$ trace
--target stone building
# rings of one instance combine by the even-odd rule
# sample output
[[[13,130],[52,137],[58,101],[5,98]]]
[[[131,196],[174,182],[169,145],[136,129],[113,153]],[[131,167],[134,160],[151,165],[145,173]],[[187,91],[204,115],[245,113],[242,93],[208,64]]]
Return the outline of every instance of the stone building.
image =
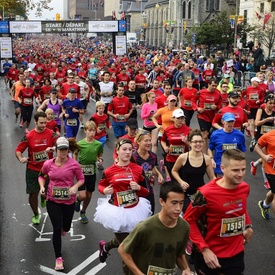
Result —
[[[199,26],[206,21],[212,19],[217,14],[224,10],[228,11],[228,15],[235,13],[236,0],[149,0],[145,6],[145,11],[147,15],[146,20],[146,32],[145,39],[148,45],[155,46],[161,46],[178,47],[185,42],[184,33],[189,31],[194,25]]]

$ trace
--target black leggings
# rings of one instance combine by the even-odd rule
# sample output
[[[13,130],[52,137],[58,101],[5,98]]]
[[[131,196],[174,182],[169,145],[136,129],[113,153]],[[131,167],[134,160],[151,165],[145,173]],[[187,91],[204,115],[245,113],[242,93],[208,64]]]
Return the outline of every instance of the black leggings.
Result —
[[[21,104],[21,116],[23,120],[23,122],[30,122],[32,117],[33,110],[33,106],[22,106]]]
[[[74,213],[75,203],[68,205],[61,203],[56,203],[52,201],[47,201],[47,211],[49,215],[51,222],[53,226],[53,244],[56,258],[57,258],[62,256],[61,249],[61,236],[62,228],[66,233],[70,230],[73,217]]]

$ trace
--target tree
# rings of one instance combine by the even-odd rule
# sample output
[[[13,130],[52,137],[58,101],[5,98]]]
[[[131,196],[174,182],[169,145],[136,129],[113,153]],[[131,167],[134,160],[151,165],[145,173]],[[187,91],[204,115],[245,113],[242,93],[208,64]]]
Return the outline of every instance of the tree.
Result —
[[[267,47],[268,49],[268,55],[266,56],[270,56],[273,46],[275,42],[275,18],[274,13],[265,25],[262,24],[262,22],[255,26],[255,30],[250,34],[253,38],[259,41],[263,45]]]
[[[22,15],[26,15],[28,14],[30,10],[35,10],[36,17],[37,16],[42,16],[42,13],[43,9],[52,10],[52,8],[48,5],[50,4],[52,0],[38,0],[40,1],[32,0],[1,0],[1,6],[6,13],[12,13]]]

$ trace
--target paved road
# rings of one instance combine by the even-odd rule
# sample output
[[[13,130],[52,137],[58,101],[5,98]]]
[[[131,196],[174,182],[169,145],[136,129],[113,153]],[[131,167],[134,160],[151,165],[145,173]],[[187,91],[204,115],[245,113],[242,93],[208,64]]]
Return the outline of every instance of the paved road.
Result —
[[[78,221],[79,215],[75,214],[70,233],[63,240],[63,257],[65,261],[65,269],[64,273],[54,271],[54,255],[51,241],[52,235],[52,229],[46,210],[41,208],[42,216],[41,223],[38,227],[31,224],[31,212],[25,192],[25,165],[19,164],[14,155],[14,149],[24,134],[22,129],[14,124],[13,106],[1,78],[0,85],[0,93],[1,97],[0,104],[0,130],[0,150],[1,154],[0,163],[1,170],[0,175],[0,222],[1,254],[0,269],[2,274],[87,274],[92,275],[96,274],[103,275],[110,273],[116,275],[122,275],[120,260],[117,251],[113,250],[107,260],[107,264],[101,264],[97,258],[98,254],[98,242],[102,239],[108,240],[113,237],[112,233],[93,221],[92,220],[96,205],[97,198],[103,196],[96,190],[87,214],[91,221],[85,226]],[[248,206],[255,230],[253,239],[246,249],[246,275],[275,275],[274,249],[275,219],[273,212],[269,221],[262,220],[257,204],[258,200],[264,198],[266,191],[263,186],[260,172],[253,178],[247,169],[246,180],[251,185],[251,192]],[[111,134],[104,151],[104,164],[108,167],[112,162],[113,141]],[[256,154],[247,152],[247,163],[256,158]],[[95,112],[94,103],[90,103],[89,114]],[[78,139],[84,138],[84,134],[80,131]],[[190,126],[197,127],[197,123],[195,122]],[[102,172],[98,172],[98,180],[101,176]],[[156,187],[156,194],[160,188]]]

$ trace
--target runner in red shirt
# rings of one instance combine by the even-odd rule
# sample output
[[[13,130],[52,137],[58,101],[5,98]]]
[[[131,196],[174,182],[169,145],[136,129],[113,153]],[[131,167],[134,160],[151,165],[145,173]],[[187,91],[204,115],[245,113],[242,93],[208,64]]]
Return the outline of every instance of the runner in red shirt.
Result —
[[[27,194],[29,194],[29,202],[33,212],[32,220],[33,224],[40,224],[40,215],[38,211],[38,195],[40,188],[39,189],[38,178],[39,174],[44,162],[49,159],[53,157],[54,147],[57,137],[51,130],[46,128],[47,117],[44,112],[39,112],[34,115],[35,124],[35,128],[25,135],[17,147],[15,151],[16,156],[19,161],[23,164],[27,164],[26,176]],[[24,157],[23,154],[28,147],[28,157]],[[45,199],[43,202],[41,198],[41,203],[45,208]]]
[[[58,95],[60,99],[64,100],[65,98],[66,100],[67,94],[68,94],[70,89],[73,88],[77,91],[77,98],[79,99],[81,95],[80,92],[80,86],[75,83],[74,82],[74,78],[73,74],[69,74],[69,76],[67,78],[67,82],[62,84],[62,87]]]
[[[196,99],[198,95],[198,90],[194,88],[193,87],[193,81],[191,78],[187,78],[186,81],[186,87],[181,89],[179,92],[178,96],[180,104],[181,104],[181,108],[184,112],[185,118],[185,123],[188,127],[190,124],[190,122],[194,113],[194,111],[196,104]]]
[[[207,87],[208,87],[209,84],[211,79],[214,78],[215,78],[215,72],[210,68],[211,64],[207,64],[206,69],[203,71],[202,76],[204,82],[204,86]]]
[[[139,68],[138,70],[138,74],[136,75],[134,79],[136,84],[136,89],[139,93],[141,95],[145,93],[146,91],[145,86],[146,88],[146,84],[148,81],[145,75],[144,74],[144,68]]]
[[[217,83],[218,83],[216,79],[211,79],[210,81],[207,89],[202,89],[200,92],[195,109],[198,113],[198,122],[204,139],[203,150],[204,153],[207,153],[207,141],[209,132],[212,126],[212,121],[214,118],[215,114],[221,107],[222,102],[221,98],[220,93],[217,89]]]
[[[113,98],[111,102],[108,106],[108,115],[113,117],[113,121],[112,125],[115,137],[118,138],[126,134],[126,129],[125,131],[126,123],[133,110],[132,107],[132,103],[130,102],[128,97],[124,96],[124,87],[122,84],[118,84],[117,87],[117,96]]]
[[[117,75],[116,80],[117,83],[119,83],[123,84],[124,88],[124,91],[128,89],[128,84],[131,79],[130,78],[128,74],[126,74],[126,69],[127,68],[123,67],[121,68],[121,72]]]

